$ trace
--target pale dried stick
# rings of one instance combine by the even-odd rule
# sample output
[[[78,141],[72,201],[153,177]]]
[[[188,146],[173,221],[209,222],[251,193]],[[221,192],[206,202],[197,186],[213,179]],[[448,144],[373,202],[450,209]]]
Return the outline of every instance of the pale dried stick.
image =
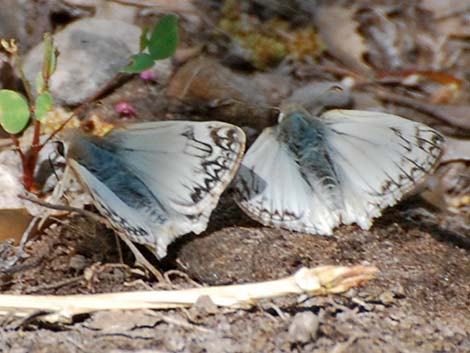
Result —
[[[74,315],[89,313],[100,310],[109,310],[118,309],[122,310],[139,309],[166,309],[192,306],[201,296],[208,296],[218,306],[242,308],[254,305],[258,300],[294,294],[323,295],[343,292],[353,287],[357,286],[374,277],[378,270],[371,266],[356,266],[352,267],[332,266],[322,266],[312,269],[302,268],[293,275],[279,280],[236,285],[209,287],[164,291],[145,291],[87,295],[49,296],[11,295],[0,295],[0,314],[5,314],[23,317],[40,312],[46,314],[41,318],[50,322],[67,321],[71,320]]]

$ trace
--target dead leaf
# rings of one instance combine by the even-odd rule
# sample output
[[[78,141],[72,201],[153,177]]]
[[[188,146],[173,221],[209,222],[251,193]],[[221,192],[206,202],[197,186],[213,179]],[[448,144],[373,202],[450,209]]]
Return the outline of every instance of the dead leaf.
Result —
[[[464,15],[470,11],[470,4],[468,0],[450,0],[446,1],[438,0],[421,0],[421,7],[429,11],[433,14],[435,21],[435,29],[441,34],[446,36],[463,37],[470,37],[470,23],[468,17]]]
[[[420,70],[410,69],[412,70],[390,71],[382,71],[376,74],[381,83],[395,83],[411,87],[417,87],[422,91],[428,93],[430,102],[434,104],[449,104],[455,102],[460,96],[462,92],[462,86],[463,84],[461,80],[447,73],[438,71],[428,70]]]
[[[33,217],[23,208],[17,209],[0,209],[0,241],[4,241],[12,238],[15,242],[15,244],[19,244],[22,236],[25,231],[28,227]]]
[[[446,146],[442,158],[442,162],[448,162],[461,160],[462,161],[470,161],[470,139],[463,139],[453,138],[446,135]]]
[[[470,121],[468,118],[468,114],[470,107],[469,105],[437,105],[414,98],[382,90],[375,91],[377,97],[383,100],[395,103],[400,105],[407,106],[432,116],[454,127],[468,131],[470,131]]]
[[[222,120],[242,126],[250,126],[259,129],[269,125],[270,111],[265,94],[259,85],[255,83],[253,77],[237,73],[225,67],[214,60],[204,57],[200,57],[190,61],[179,69],[172,78],[167,89],[167,95],[171,100],[182,102],[206,114],[211,112],[218,120]]]
[[[337,6],[324,6],[319,8],[315,20],[318,29],[321,36],[327,47],[327,51],[347,66],[362,73],[368,73],[371,69],[364,61],[364,56],[368,51],[364,38],[358,33],[358,22],[353,18],[356,12],[356,8],[348,8]]]
[[[131,5],[139,7],[152,8],[158,9],[159,12],[164,13],[170,12],[183,13],[195,13],[198,11],[194,5],[192,0],[174,0],[170,1],[164,0],[118,0],[121,4]]]

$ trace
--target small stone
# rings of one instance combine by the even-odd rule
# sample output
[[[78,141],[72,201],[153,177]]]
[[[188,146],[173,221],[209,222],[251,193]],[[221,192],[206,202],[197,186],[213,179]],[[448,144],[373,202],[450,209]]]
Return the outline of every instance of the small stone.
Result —
[[[288,340],[293,343],[295,342],[302,343],[306,343],[310,341],[315,339],[317,335],[319,326],[319,319],[314,313],[310,312],[303,312],[295,315],[289,327],[288,332],[289,335]]]
[[[87,266],[87,262],[85,257],[82,255],[77,254],[77,255],[72,256],[69,261],[69,267],[76,271],[81,271]]]
[[[374,311],[377,312],[384,312],[385,310],[385,306],[381,305],[377,305],[374,307]]]
[[[166,335],[164,339],[164,344],[166,349],[171,352],[178,352],[183,351],[186,345],[185,341],[184,336],[178,335]]]
[[[200,296],[191,308],[191,312],[192,314],[197,316],[198,317],[203,317],[217,313],[218,309],[218,308],[214,303],[209,296],[205,295],[201,296]]]
[[[379,296],[379,300],[385,305],[390,305],[394,303],[395,302],[395,298],[393,293],[389,291],[383,293]]]
[[[405,291],[403,287],[399,282],[398,284],[391,289],[391,292],[394,294],[395,298],[401,299],[406,297]]]

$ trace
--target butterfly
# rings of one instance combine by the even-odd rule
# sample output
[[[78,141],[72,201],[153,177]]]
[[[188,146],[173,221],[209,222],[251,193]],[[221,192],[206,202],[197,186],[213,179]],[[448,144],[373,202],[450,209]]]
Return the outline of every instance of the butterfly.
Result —
[[[363,229],[370,229],[373,219],[381,215],[383,209],[396,203],[415,188],[437,165],[443,149],[444,137],[435,130],[423,124],[405,119],[395,115],[378,112],[351,110],[329,110],[318,117],[312,115],[300,106],[292,103],[281,108],[277,126],[265,129],[245,154],[240,170],[234,182],[235,190],[235,200],[244,212],[264,225],[315,234],[330,235],[339,224],[357,224]]]
[[[200,233],[206,229],[210,214],[217,204],[221,194],[230,182],[238,169],[244,151],[245,137],[243,130],[230,124],[219,122],[164,121],[132,124],[124,128],[115,129],[103,137],[99,137],[88,135],[76,129],[66,131],[64,135],[68,164],[91,195],[97,209],[115,229],[124,233],[131,241],[145,245],[153,251],[158,259],[167,255],[167,246],[178,237],[189,232]]]

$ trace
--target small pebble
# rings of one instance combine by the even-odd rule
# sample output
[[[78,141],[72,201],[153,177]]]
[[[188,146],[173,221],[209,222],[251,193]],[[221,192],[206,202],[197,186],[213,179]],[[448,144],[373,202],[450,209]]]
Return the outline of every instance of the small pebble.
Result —
[[[293,319],[289,327],[288,332],[289,335],[288,340],[293,343],[306,343],[310,341],[316,339],[319,327],[319,320],[317,316],[309,311],[296,314]]]
[[[204,296],[200,296],[191,308],[190,310],[191,314],[192,314],[198,317],[203,317],[217,313],[218,309],[218,308],[214,303],[209,296],[205,295]]]
[[[171,352],[178,352],[182,351],[185,347],[186,343],[184,337],[180,335],[166,335],[164,339],[164,344],[166,349]]]
[[[391,289],[391,292],[394,294],[395,298],[401,299],[406,297],[405,291],[403,287],[399,282],[398,284]]]
[[[72,256],[69,261],[69,267],[77,271],[81,271],[87,266],[87,262],[86,258],[82,255],[77,254],[77,255]]]
[[[394,303],[395,302],[395,298],[393,293],[389,291],[383,293],[379,296],[379,300],[385,305],[390,305]]]

